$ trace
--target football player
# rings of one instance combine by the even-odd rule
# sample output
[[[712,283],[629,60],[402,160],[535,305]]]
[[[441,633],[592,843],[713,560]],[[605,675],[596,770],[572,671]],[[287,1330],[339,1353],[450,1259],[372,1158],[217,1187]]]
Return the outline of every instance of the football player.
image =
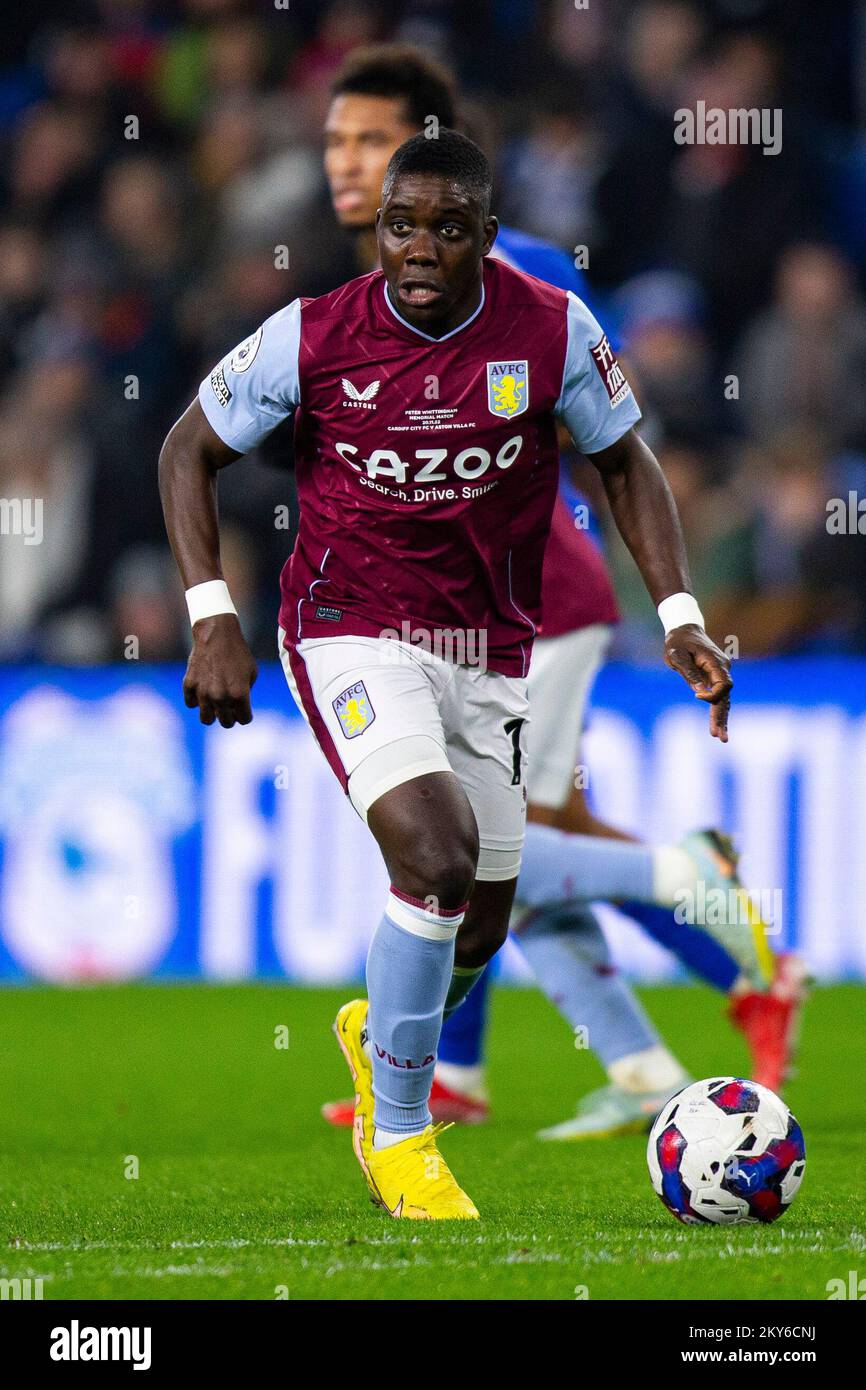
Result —
[[[716,929],[717,939],[676,921],[671,908],[699,875],[709,888],[740,888],[731,840],[715,832],[696,832],[681,846],[640,846],[592,815],[575,775],[587,700],[618,616],[615,595],[600,552],[586,530],[575,527],[567,472],[563,470],[542,576],[542,618],[530,674],[532,752],[523,881],[529,895],[513,922],[515,937],[542,988],[573,1028],[583,1027],[608,1074],[608,1085],[581,1098],[576,1116],[544,1132],[548,1138],[585,1138],[648,1127],[660,1104],[685,1075],[614,968],[605,938],[589,903],[613,897],[659,943],[675,952],[687,967],[729,996],[730,1017],[747,1035],[754,1078],[778,1091],[787,1064],[801,989],[802,966],[795,958],[771,956],[762,923],[734,920]],[[397,145],[412,134],[456,125],[456,102],[451,78],[439,64],[410,46],[382,44],[350,53],[335,81],[325,128],[325,166],[334,212],[353,243],[359,272],[378,265],[375,219],[387,163]],[[482,1049],[490,978],[487,972],[443,1029],[430,1104],[436,1119],[474,1123],[488,1116]],[[579,296],[592,307],[593,298],[585,276],[561,250],[502,225],[490,254]],[[354,1101],[327,1102],[322,1113],[333,1124],[352,1124]]]
[[[440,130],[435,140],[416,134],[400,146],[388,164],[376,226],[380,268],[324,296],[287,305],[217,364],[166,439],[160,458],[160,484],[169,538],[186,588],[193,638],[183,695],[205,724],[249,723],[255,666],[221,573],[215,477],[292,415],[300,521],[295,549],[283,572],[279,650],[291,691],[330,766],[379,845],[392,885],[367,957],[367,998],[344,1005],[334,1024],[355,1084],[354,1149],[373,1200],[396,1219],[475,1219],[479,1214],[440,1154],[428,1103],[443,1017],[455,1011],[505,939],[520,866],[526,810],[528,673],[541,611],[542,566],[559,484],[558,420],[598,470],[616,523],[660,612],[666,660],[709,707],[710,734],[726,742],[731,685],[728,659],[706,634],[690,585],[683,538],[673,499],[657,462],[634,428],[641,415],[598,321],[580,299],[491,257],[496,236],[490,164],[478,146],[455,131]],[[445,636],[483,637],[484,660],[472,665],[451,659]]]

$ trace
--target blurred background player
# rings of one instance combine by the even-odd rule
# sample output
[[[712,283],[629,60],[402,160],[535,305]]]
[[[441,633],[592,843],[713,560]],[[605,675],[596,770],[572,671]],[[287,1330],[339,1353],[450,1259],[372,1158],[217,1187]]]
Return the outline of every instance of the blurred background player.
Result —
[[[603,898],[633,899],[628,913],[703,978],[732,996],[730,1016],[745,1033],[753,1054],[753,1076],[778,1090],[787,1060],[797,993],[790,987],[790,963],[775,967],[760,931],[732,922],[719,929],[720,941],[675,921],[670,908],[700,878],[710,887],[737,885],[736,860],[728,841],[717,834],[693,835],[686,846],[640,847],[593,817],[574,782],[586,701],[618,615],[613,590],[599,551],[566,499],[568,475],[564,466],[562,494],[556,508],[544,568],[543,619],[529,677],[532,708],[529,823],[524,863],[531,871],[534,905],[515,920],[516,937],[540,985],[574,1030],[581,1026],[608,1073],[609,1085],[583,1098],[576,1119],[545,1133],[549,1137],[577,1137],[626,1131],[647,1124],[668,1094],[685,1080],[685,1072],[663,1043],[627,985],[615,972],[604,934],[588,903]],[[377,44],[350,54],[335,81],[325,125],[325,165],[334,212],[352,239],[357,270],[366,271],[377,266],[375,221],[385,170],[395,148],[412,134],[453,126],[457,118],[452,80],[440,65],[409,46]],[[436,1119],[478,1122],[488,1114],[482,1057],[489,969],[444,1025],[431,1104]],[[503,226],[492,253],[520,269],[577,294],[593,306],[587,279],[560,249]],[[353,1105],[349,1101],[326,1104],[322,1112],[333,1124],[352,1124]],[[570,843],[557,831],[587,832]],[[614,869],[619,892],[607,892]],[[267,447],[283,447],[279,435]]]

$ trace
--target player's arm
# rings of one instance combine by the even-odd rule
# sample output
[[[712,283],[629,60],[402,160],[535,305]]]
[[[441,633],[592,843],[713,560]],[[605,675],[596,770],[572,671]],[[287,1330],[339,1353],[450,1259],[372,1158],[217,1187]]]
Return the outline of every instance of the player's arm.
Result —
[[[222,579],[220,555],[216,479],[218,470],[241,456],[214,433],[197,399],[190,405],[168,434],[159,458],[159,484],[167,534],[186,591],[209,581]],[[185,704],[199,710],[202,723],[210,725],[218,718],[224,727],[251,722],[250,691],[257,674],[255,662],[244,638],[237,615],[229,612],[197,619],[192,628],[193,644],[183,684]]]
[[[655,606],[676,595],[690,596],[691,590],[683,536],[673,497],[655,457],[633,429],[641,414],[604,333],[592,314],[573,294],[568,294],[567,339],[562,389],[554,411],[569,431],[578,449],[590,459],[601,475],[618,529],[636,562]],[[728,659],[705,633],[697,606],[689,597],[673,601],[676,608],[691,608],[693,615],[674,627],[666,621],[665,660],[686,679],[697,697],[711,704],[710,733],[726,742],[731,682]]]
[[[616,524],[639,569],[655,607],[674,594],[691,594],[684,539],[674,499],[663,473],[652,452],[632,427],[609,447],[588,456],[600,473]],[[697,622],[673,627],[665,638],[665,662],[684,677],[698,698],[711,704],[710,734],[727,742],[727,724],[732,684],[728,659]]]
[[[250,691],[258,673],[225,587],[214,603],[211,589],[201,591],[197,587],[222,581],[217,501],[217,472],[254,447],[294,411],[299,402],[297,363],[300,337],[300,305],[297,301],[268,320],[258,332],[228,355],[201,384],[198,396],[169,432],[159,458],[159,484],[168,535],[190,604],[193,643],[183,686],[186,706],[199,709],[202,723],[211,724],[217,719],[225,727],[251,721]]]

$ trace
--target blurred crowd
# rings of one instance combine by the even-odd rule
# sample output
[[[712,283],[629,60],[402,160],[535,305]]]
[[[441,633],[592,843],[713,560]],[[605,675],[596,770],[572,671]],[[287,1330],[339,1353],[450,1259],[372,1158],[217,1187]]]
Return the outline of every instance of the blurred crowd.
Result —
[[[358,272],[329,207],[320,160],[329,82],[350,49],[373,40],[411,41],[449,63],[461,84],[464,124],[495,160],[500,217],[582,256],[597,307],[621,342],[645,409],[645,434],[663,464],[683,515],[696,587],[714,635],[737,634],[740,655],[829,650],[866,653],[866,535],[827,531],[828,500],[866,495],[866,22],[861,5],[727,0],[548,0],[69,0],[55,8],[20,0],[4,16],[5,66],[0,73],[0,499],[43,498],[42,543],[5,533],[0,536],[0,659],[79,663],[182,657],[189,641],[182,595],[165,540],[155,485],[161,439],[216,359],[292,297],[322,293]],[[295,507],[290,458],[273,451],[226,472],[220,482],[224,569],[257,654],[273,656],[278,572],[293,538],[274,518]],[[703,99],[708,107],[781,109],[783,150],[767,156],[758,145],[677,145],[673,112]],[[608,548],[624,613],[618,651],[634,659],[658,652],[658,624],[628,556],[613,536]]]

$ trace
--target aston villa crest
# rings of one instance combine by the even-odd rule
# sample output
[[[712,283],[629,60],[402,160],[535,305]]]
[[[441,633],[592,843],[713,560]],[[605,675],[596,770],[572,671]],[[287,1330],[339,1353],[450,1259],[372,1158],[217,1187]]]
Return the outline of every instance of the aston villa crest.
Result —
[[[510,419],[525,412],[529,404],[528,360],[487,362],[487,386],[488,408],[493,415]]]
[[[375,719],[375,713],[363,681],[358,681],[338,695],[331,703],[345,736],[349,739],[357,737],[363,733]]]

